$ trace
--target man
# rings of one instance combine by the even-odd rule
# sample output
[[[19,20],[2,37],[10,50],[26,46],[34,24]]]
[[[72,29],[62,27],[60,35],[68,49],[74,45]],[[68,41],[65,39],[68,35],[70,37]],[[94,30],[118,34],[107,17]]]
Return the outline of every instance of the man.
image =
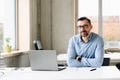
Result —
[[[72,37],[69,41],[68,49],[67,54],[67,63],[69,67],[99,67],[101,66],[103,61],[103,57],[104,43],[102,37],[101,38],[98,34],[91,32],[90,32],[93,27],[91,23],[90,19],[89,19],[86,17],[82,17],[78,19],[77,26],[79,34],[76,35]]]

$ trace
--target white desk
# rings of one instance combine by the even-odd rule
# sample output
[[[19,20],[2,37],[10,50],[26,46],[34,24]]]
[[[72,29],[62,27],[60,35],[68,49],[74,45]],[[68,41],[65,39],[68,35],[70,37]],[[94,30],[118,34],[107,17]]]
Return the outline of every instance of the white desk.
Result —
[[[4,72],[4,75],[0,76],[0,80],[120,80],[120,71],[114,66],[103,66],[105,67],[98,68],[94,71],[89,71],[93,68],[88,67],[80,68],[68,68],[61,71],[33,71],[29,68],[15,70],[10,68],[7,68],[3,70],[0,70],[0,72]]]
[[[116,52],[112,53],[104,54],[104,57],[106,57],[110,58],[110,65],[115,65],[116,63],[120,63],[120,53],[119,52]],[[64,54],[59,54],[57,57],[58,62],[59,64],[63,64],[66,65],[67,63],[66,64],[67,57],[67,53],[62,53]]]
[[[109,57],[110,59],[110,64],[113,65],[111,64],[115,65],[116,63],[120,63],[120,52],[116,52],[112,53],[104,54],[104,57]]]

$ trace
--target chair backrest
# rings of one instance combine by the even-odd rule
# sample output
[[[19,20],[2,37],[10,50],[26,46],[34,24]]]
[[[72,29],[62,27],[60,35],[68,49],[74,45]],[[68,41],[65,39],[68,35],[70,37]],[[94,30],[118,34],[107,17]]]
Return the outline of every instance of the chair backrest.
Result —
[[[43,50],[41,43],[39,40],[34,40],[33,43],[36,50]]]
[[[116,66],[120,71],[120,63],[117,63]]]
[[[105,58],[104,57],[102,66],[109,66],[110,62],[110,58]]]

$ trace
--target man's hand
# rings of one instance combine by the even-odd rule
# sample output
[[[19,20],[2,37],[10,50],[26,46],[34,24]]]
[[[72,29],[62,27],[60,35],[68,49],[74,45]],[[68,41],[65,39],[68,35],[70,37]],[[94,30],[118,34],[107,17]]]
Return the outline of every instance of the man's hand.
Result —
[[[81,56],[77,56],[76,59],[76,60],[81,61],[82,56],[81,58]]]

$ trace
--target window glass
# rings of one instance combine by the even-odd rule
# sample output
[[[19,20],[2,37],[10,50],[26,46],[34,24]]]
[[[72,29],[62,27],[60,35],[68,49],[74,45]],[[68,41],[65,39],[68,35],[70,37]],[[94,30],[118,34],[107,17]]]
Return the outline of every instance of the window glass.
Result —
[[[15,49],[15,47],[16,43],[15,45],[16,39],[16,32],[15,34],[16,30],[16,13],[15,15],[16,11],[16,7],[15,9],[16,4],[15,0],[0,0],[0,50],[3,50],[3,47],[7,44],[5,42],[5,38],[9,37],[11,40],[10,39],[10,44],[12,47],[12,49]]]
[[[78,0],[78,17],[80,17],[85,16],[91,19],[93,27],[92,31],[96,33],[98,33],[98,0]]]
[[[119,0],[103,0],[103,4],[102,2],[103,8],[103,35],[105,42],[110,41],[120,41],[120,7]]]
[[[85,16],[90,17],[91,21],[92,19],[93,28],[93,32],[99,33],[98,32],[98,17],[97,13],[98,15],[98,10],[102,8],[102,12],[100,13],[103,14],[99,16],[102,20],[102,23],[99,23],[100,24],[102,24],[102,27],[99,28],[100,31],[102,31],[102,36],[104,40],[105,44],[105,47],[108,47],[106,46],[107,42],[111,41],[109,42],[115,42],[120,41],[120,35],[119,37],[120,33],[120,9],[119,0],[102,0],[102,4],[98,3],[99,0],[78,0],[79,4],[78,5],[78,17]],[[100,5],[103,7],[98,7]]]

